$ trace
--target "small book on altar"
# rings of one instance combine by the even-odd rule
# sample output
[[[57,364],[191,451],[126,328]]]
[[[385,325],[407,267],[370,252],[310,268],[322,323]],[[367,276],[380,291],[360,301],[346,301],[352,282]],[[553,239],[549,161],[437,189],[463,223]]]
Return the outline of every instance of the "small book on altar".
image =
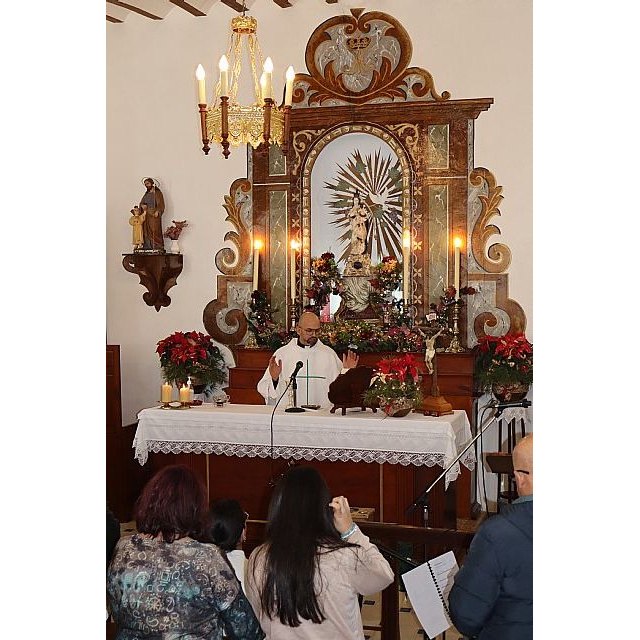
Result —
[[[459,569],[453,552],[449,551],[403,574],[402,578],[409,598],[417,617],[428,637],[434,638],[453,626],[448,614],[448,595],[453,585],[454,577]]]

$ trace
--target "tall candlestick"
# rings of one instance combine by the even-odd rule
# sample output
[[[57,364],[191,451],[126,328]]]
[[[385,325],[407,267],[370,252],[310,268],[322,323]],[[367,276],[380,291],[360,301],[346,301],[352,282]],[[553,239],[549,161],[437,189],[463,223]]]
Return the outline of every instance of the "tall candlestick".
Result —
[[[272,98],[272,80],[273,64],[271,58],[268,56],[265,62],[263,68],[265,75],[265,90],[263,94],[263,100],[267,98]]]
[[[229,64],[225,54],[223,55],[219,61],[220,81],[220,96],[229,96],[228,72]]]
[[[290,255],[290,290],[291,302],[295,304],[296,296],[296,282],[295,278],[296,262],[296,252],[300,247],[300,243],[296,240],[291,240],[290,247],[291,248]]]
[[[162,386],[161,391],[161,402],[166,403],[170,402],[172,397],[172,387],[169,383],[165,382]]]
[[[453,285],[456,290],[455,299],[458,300],[460,296],[459,292],[460,286],[460,248],[462,244],[462,240],[458,237],[455,237],[454,240],[454,285]]]
[[[259,239],[255,239],[254,242],[253,270],[253,291],[258,290],[259,263],[260,250],[263,245],[262,241]]]
[[[293,67],[289,66],[286,73],[286,80],[285,95],[284,106],[291,106],[292,102],[293,82],[295,77],[295,73]]]
[[[184,404],[188,403],[189,401],[189,391],[188,387],[184,384],[183,385],[179,391],[179,401]]]
[[[410,259],[411,237],[411,233],[409,229],[405,229],[403,232],[403,300],[407,303],[409,299],[409,265]]]
[[[198,83],[198,98],[199,104],[206,104],[205,74],[203,66],[199,64],[196,70],[196,76]]]

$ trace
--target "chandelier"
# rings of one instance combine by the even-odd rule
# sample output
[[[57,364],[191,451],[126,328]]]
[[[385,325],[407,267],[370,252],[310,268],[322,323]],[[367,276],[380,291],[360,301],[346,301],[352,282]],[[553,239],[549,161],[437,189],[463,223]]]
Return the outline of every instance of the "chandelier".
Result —
[[[269,56],[263,64],[262,54],[257,37],[257,19],[245,15],[246,9],[243,5],[243,14],[231,19],[231,32],[227,53],[221,57],[219,64],[220,73],[211,106],[207,106],[204,69],[200,64],[196,70],[200,119],[204,154],[208,154],[211,142],[221,144],[225,159],[230,155],[229,146],[248,144],[255,148],[263,144],[266,151],[270,144],[279,144],[285,154],[289,119],[292,100],[293,82],[295,74],[291,66],[287,69],[284,105],[278,107],[274,101],[272,84],[273,64]],[[243,57],[246,42],[253,83],[254,103],[246,105],[240,104],[237,97]],[[257,72],[261,65],[263,70],[259,80]]]

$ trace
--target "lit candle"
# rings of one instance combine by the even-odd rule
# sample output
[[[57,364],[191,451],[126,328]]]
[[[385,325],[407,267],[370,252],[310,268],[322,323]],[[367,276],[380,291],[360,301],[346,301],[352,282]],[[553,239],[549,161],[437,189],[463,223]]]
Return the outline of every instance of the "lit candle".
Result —
[[[264,71],[261,75],[260,80],[261,98],[261,102],[264,102],[265,98],[267,97],[266,92],[266,74]]]
[[[162,385],[161,392],[161,402],[166,403],[170,402],[172,397],[172,387],[167,381]]]
[[[454,286],[456,290],[455,300],[459,299],[460,295],[459,293],[460,285],[460,248],[462,244],[461,238],[455,236],[454,241]]]
[[[265,89],[263,93],[263,99],[272,98],[272,80],[273,64],[271,58],[267,57],[263,67],[265,74]]]
[[[258,239],[255,239],[254,242],[253,271],[253,291],[258,290],[259,261],[260,251],[263,245],[262,240]]]
[[[189,388],[185,385],[187,384],[182,384],[184,385],[180,388],[179,395],[179,400],[181,403],[185,403],[189,402]]]
[[[409,229],[405,229],[403,233],[403,301],[408,302],[409,298],[409,267],[410,259],[411,237],[411,233]]]
[[[290,247],[291,247],[290,258],[290,288],[291,302],[295,304],[296,296],[295,270],[296,268],[296,252],[300,247],[300,243],[296,240],[291,240]]]
[[[196,70],[196,76],[198,83],[198,98],[199,104],[206,104],[205,74],[205,70],[201,64],[199,64]]]
[[[286,73],[286,79],[285,98],[284,102],[285,106],[291,106],[292,102],[293,82],[295,77],[295,73],[293,67],[289,66]]]
[[[220,96],[229,96],[228,72],[229,64],[225,54],[223,55],[219,61],[220,79]]]

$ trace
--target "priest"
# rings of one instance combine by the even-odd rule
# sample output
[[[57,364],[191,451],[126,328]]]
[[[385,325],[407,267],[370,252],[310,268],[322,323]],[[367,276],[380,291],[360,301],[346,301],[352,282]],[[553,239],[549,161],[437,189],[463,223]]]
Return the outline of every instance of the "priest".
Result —
[[[318,405],[323,408],[331,406],[328,395],[330,385],[341,373],[358,365],[358,356],[350,350],[344,355],[341,362],[334,350],[317,338],[320,328],[320,318],[315,314],[309,311],[302,313],[296,328],[297,338],[293,338],[289,343],[276,350],[270,359],[268,367],[257,386],[257,390],[265,399],[265,404],[275,404],[285,390],[298,361],[303,363],[297,374],[297,403],[304,405]]]

